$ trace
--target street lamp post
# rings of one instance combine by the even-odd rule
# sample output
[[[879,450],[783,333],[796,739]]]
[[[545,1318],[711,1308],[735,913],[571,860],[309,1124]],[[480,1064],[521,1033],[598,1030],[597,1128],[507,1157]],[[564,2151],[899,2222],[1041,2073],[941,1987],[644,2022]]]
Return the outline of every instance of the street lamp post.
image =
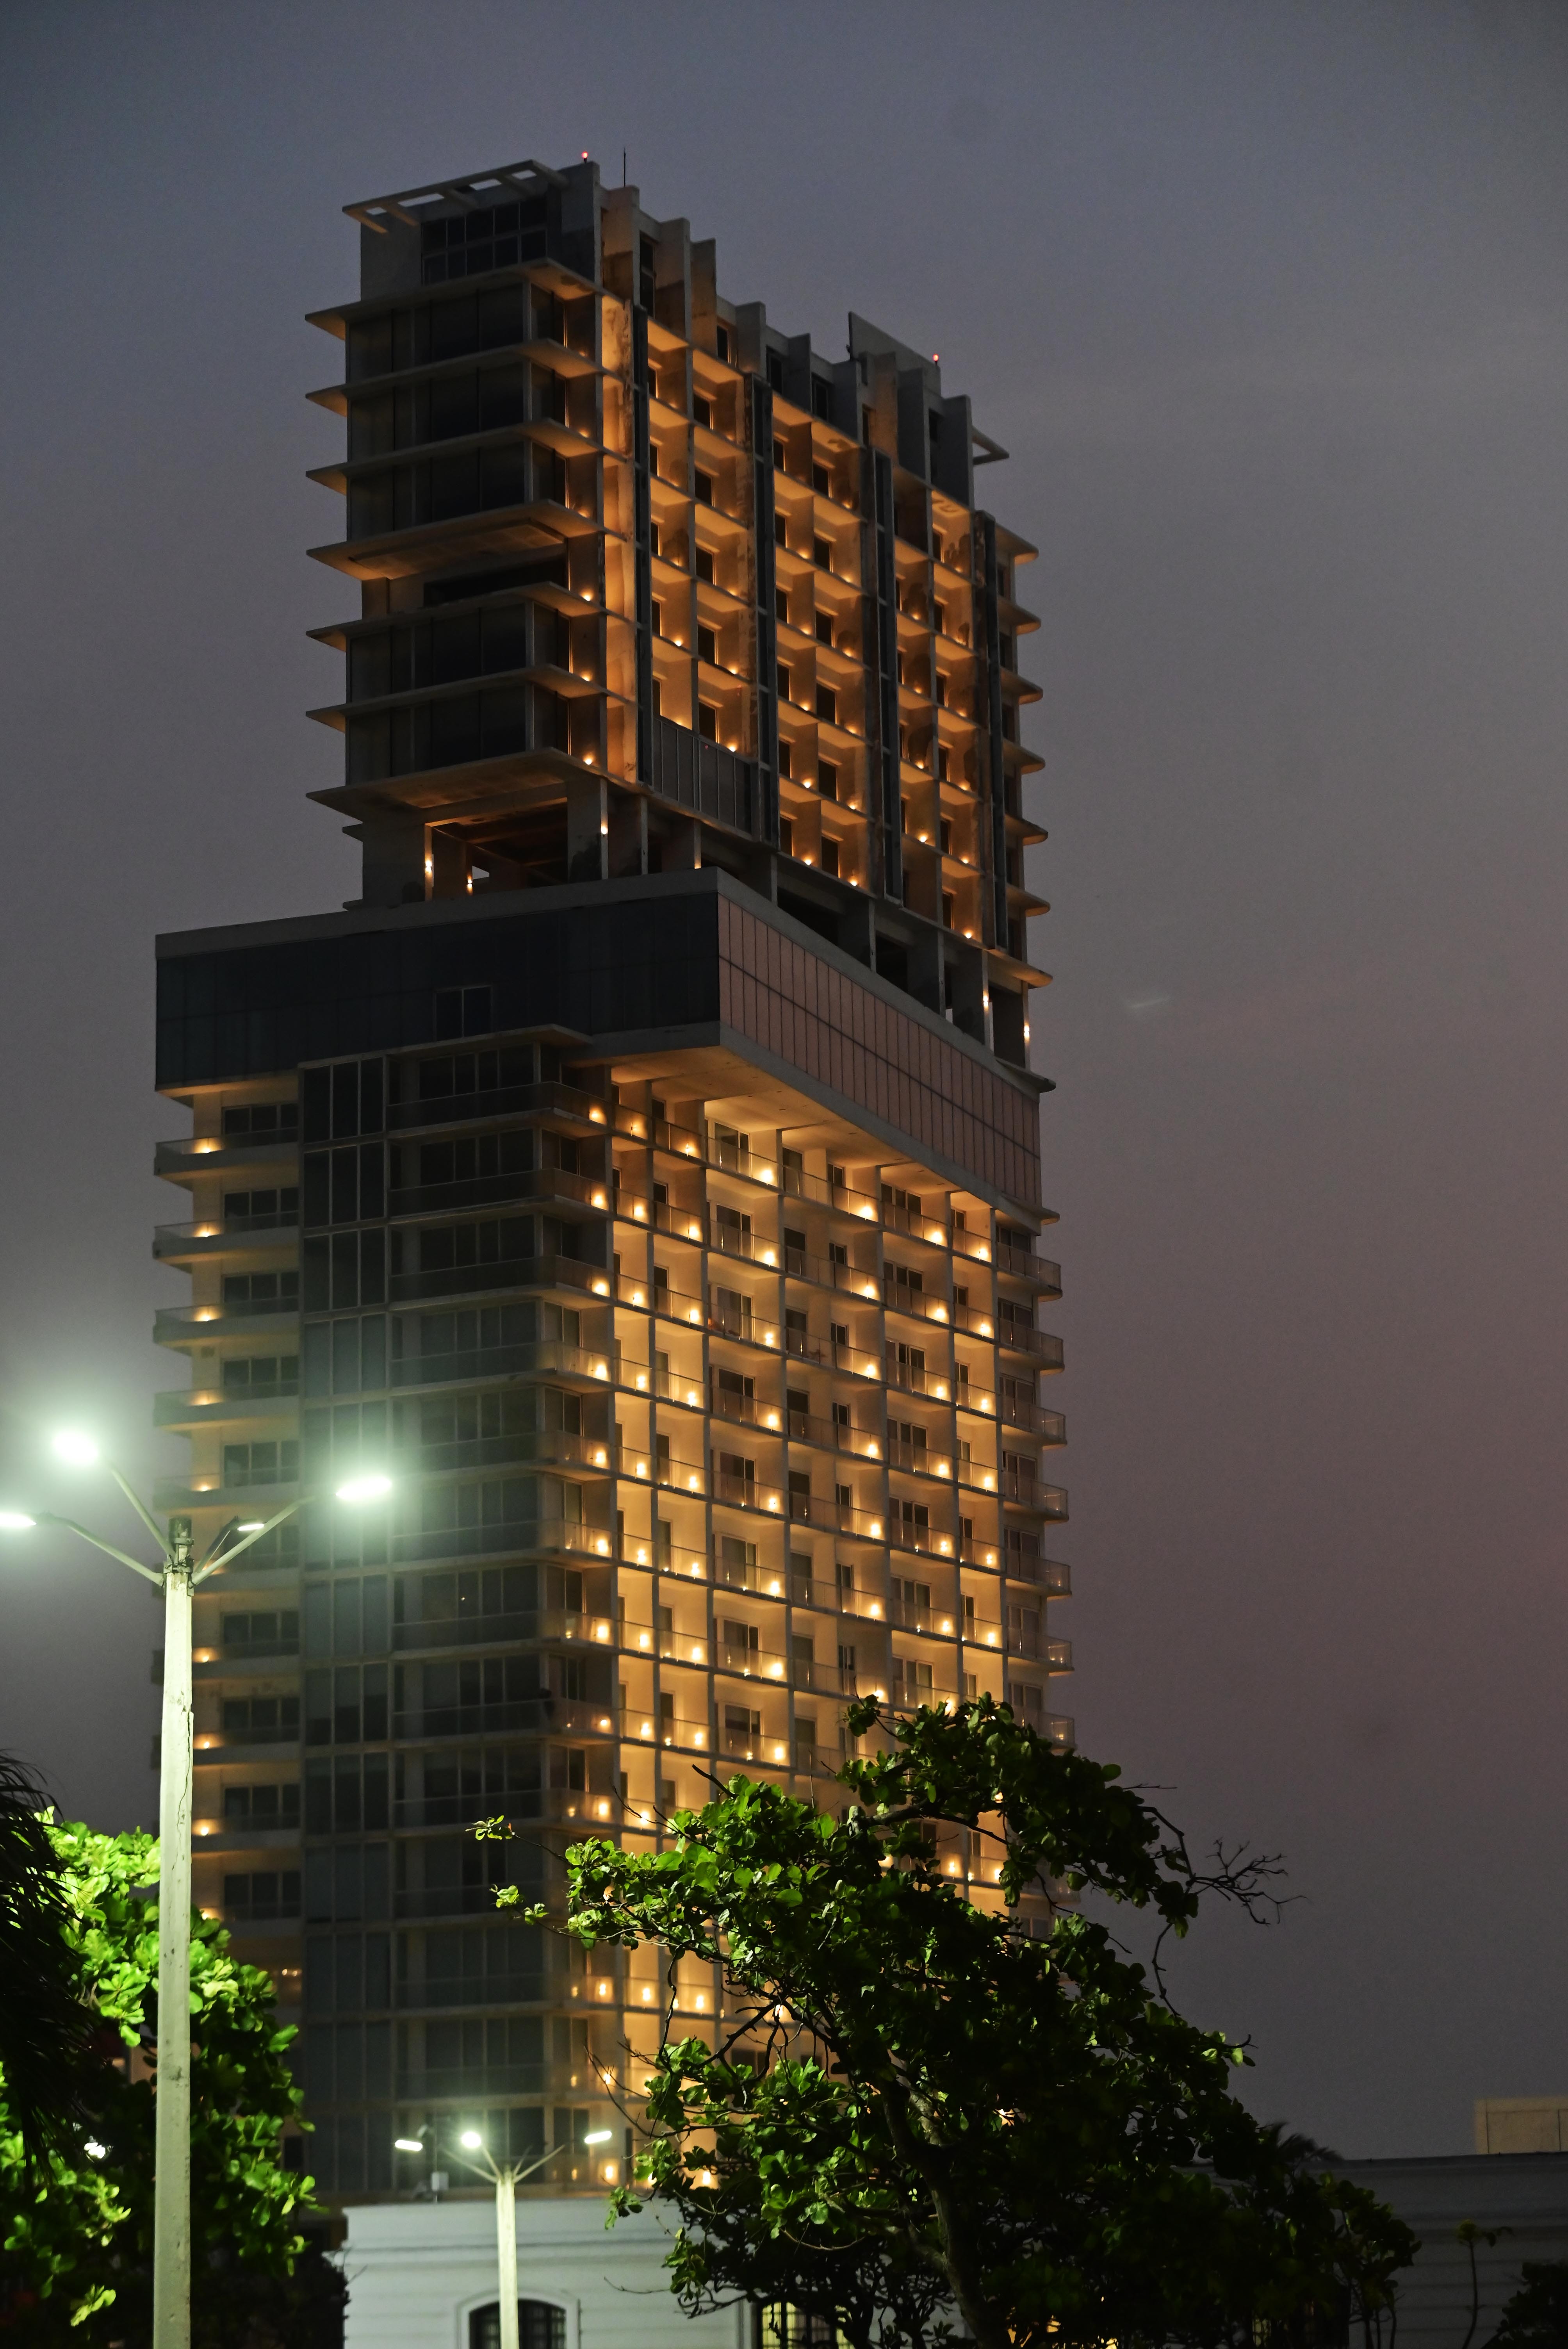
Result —
[[[190,1964],[193,1752],[192,1658],[192,1593],[204,1579],[295,1514],[313,1495],[303,1495],[260,1522],[224,1525],[201,1560],[196,1560],[190,1516],[170,1516],[166,1533],[119,1469],[104,1459],[105,1466],[159,1547],[160,1565],[152,1568],[74,1520],[50,1512],[0,1509],[0,1532],[17,1533],[52,1525],[67,1529],[162,1590],[166,1611],[160,1758],[159,1995],[155,2128],[153,2349],[190,2349],[191,2271],[190,2161],[191,2061]],[[68,1464],[83,1468],[101,1464],[98,1449],[90,1438],[69,1432],[56,1438],[54,1450]],[[357,1504],[383,1497],[392,1489],[386,1476],[366,1475],[338,1488],[338,1499]]]
[[[477,2130],[463,2131],[457,2146],[447,2152],[478,2175],[490,2178],[494,2187],[499,2277],[500,2349],[519,2349],[515,2189],[517,2185],[545,2166],[563,2147],[559,2144],[527,2164],[496,2162]],[[418,2139],[395,2139],[396,2149],[411,2153],[424,2149],[424,2134]],[[607,2129],[587,2133],[581,2142],[591,2147],[609,2141],[613,2133]]]

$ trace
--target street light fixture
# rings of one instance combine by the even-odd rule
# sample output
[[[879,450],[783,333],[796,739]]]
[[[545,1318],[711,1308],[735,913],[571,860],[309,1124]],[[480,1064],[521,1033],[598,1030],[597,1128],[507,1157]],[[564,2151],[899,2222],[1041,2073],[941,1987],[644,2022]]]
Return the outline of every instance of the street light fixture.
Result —
[[[265,1518],[224,1525],[200,1560],[196,1559],[190,1516],[170,1515],[166,1532],[113,1463],[102,1458],[97,1442],[78,1430],[57,1433],[51,1448],[70,1467],[105,1466],[158,1547],[160,1565],[152,1568],[70,1518],[52,1512],[0,1508],[0,1532],[20,1534],[48,1526],[67,1529],[163,1591],[165,1605],[164,1675],[160,1735],[158,2044],[155,2118],[153,2349],[191,2349],[190,2020],[189,2002],[193,1749],[191,1597],[195,1588],[318,1495],[304,1495]],[[351,1506],[383,1498],[393,1489],[385,1475],[362,1475],[337,1487],[336,1498]],[[183,1994],[166,1994],[177,1983]]]
[[[560,2143],[529,2163],[496,2163],[479,2131],[464,2130],[449,2155],[473,2172],[490,2180],[494,2185],[499,2278],[500,2349],[520,2349],[518,2317],[515,2187],[567,2148]],[[428,2137],[432,2154],[439,2150],[435,2132],[427,2125],[418,2138],[396,2138],[395,2149],[405,2152],[424,2152]],[[593,2147],[609,2142],[614,2133],[608,2128],[586,2133],[580,2143]]]

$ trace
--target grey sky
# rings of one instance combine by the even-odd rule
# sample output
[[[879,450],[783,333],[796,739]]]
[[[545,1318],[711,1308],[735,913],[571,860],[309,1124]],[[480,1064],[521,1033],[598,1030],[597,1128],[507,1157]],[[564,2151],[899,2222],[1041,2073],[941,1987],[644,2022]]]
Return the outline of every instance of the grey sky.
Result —
[[[1568,15],[1555,0],[848,5],[186,5],[11,4],[0,16],[5,852],[1,1452],[12,1491],[39,1491],[37,1430],[78,1404],[151,1473],[145,1396],[180,1374],[147,1343],[151,1309],[180,1288],[148,1261],[149,1227],[178,1208],[148,1177],[151,1141],[182,1121],[149,1094],[153,932],[334,905],[357,886],[349,846],[302,794],[331,779],[338,743],[300,714],[335,693],[335,664],[302,631],[343,613],[345,584],[304,559],[335,521],[303,471],[335,453],[335,421],[303,403],[336,358],[301,314],[354,288],[347,200],[518,157],[594,156],[719,244],[720,285],[836,351],[850,306],[931,351],[1014,458],[983,478],[1000,514],[1043,548],[1024,593],[1046,622],[1025,663],[1041,681],[1043,960],[1058,977],[1037,1016],[1068,1340],[1076,1712],[1083,1744],[1162,1786],[1188,1825],[1284,1849],[1300,1902],[1275,1933],[1219,1924],[1180,1961],[1185,1997],[1257,2042],[1256,2102],[1354,2154],[1462,2150],[1477,2093],[1563,2092],[1568,1576],[1564,1574],[1565,1016]],[[129,1578],[37,1546],[1,1560],[0,1736],[47,1767],[63,1804],[107,1824],[150,1819],[153,1611]]]

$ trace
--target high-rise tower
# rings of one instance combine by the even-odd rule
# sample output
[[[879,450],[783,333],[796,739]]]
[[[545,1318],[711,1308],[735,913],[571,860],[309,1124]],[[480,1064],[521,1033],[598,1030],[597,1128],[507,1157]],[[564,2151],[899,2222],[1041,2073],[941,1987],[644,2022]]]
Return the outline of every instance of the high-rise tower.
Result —
[[[583,163],[561,172],[530,161],[361,204],[361,296],[315,318],[342,347],[341,381],[312,397],[347,420],[347,457],[315,476],[346,502],[343,531],[315,555],[360,586],[359,610],[317,635],[345,657],[343,782],[320,793],[363,845],[363,895],[341,911],[160,940],[158,1084],[194,1117],[157,1164],[191,1199],[155,1252],[192,1277],[192,1301],[158,1318],[192,1374],[158,1415],[192,1440],[187,1506],[208,1533],[363,1463],[390,1469],[396,1495],[377,1517],[312,1506],[198,1599],[197,1891],[302,2010],[313,2168],[328,2192],[363,2198],[400,2183],[394,2136],[486,2114],[492,2144],[560,2148],[547,2187],[602,2177],[607,2089],[661,1984],[641,1960],[594,1973],[493,1913],[494,1868],[547,1893],[577,1827],[655,1843],[665,1814],[732,1764],[807,1786],[838,1761],[845,1696],[873,1688],[902,1706],[990,1689],[1065,1741],[1047,1686],[1071,1661],[1046,1613],[1068,1583],[1046,1538],[1067,1507],[1044,1457],[1064,1431],[1038,1392],[1061,1347],[1037,1321],[1057,1270],[1042,1254],[1037,1079],[1029,1073],[1026,845],[1044,837],[1025,812],[1016,568],[1033,550],[975,504],[975,466],[1001,456],[929,361],[853,316],[840,360],[718,295],[714,251]],[[470,1823],[504,1811],[519,1840],[480,1846]],[[717,1992],[695,1975],[677,1992],[695,2024]]]

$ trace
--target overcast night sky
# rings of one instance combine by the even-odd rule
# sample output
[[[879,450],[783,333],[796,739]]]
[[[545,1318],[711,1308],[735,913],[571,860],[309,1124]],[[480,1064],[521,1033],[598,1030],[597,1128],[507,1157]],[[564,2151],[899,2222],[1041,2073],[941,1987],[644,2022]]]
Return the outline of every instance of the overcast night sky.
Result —
[[[986,500],[1042,550],[1019,591],[1043,619],[1023,664],[1041,682],[1037,953],[1057,980],[1034,1014],[1049,1198],[1065,1278],[1067,1454],[1078,1671],[1063,1700],[1090,1753],[1118,1757],[1192,1829],[1282,1849],[1298,1900],[1273,1932],[1217,1920],[1178,1961],[1189,2011],[1253,2036],[1253,2101],[1352,2155],[1464,2151],[1477,2094],[1568,2093],[1563,1971],[1568,1928],[1567,944],[1568,12],[1558,0],[1033,0],[1033,5],[581,5],[12,0],[0,15],[5,843],[0,1497],[65,1498],[37,1466],[38,1431],[68,1409],[153,1475],[147,1396],[181,1373],[150,1345],[151,1313],[185,1287],[149,1260],[150,1227],[181,1210],[149,1172],[152,1143],[185,1117],[150,1094],[154,933],[333,907],[358,891],[355,852],[304,793],[332,780],[340,745],[302,712],[335,697],[336,662],[303,632],[346,613],[346,585],[303,553],[338,533],[335,502],[303,477],[338,451],[340,425],[304,401],[340,355],[302,314],[356,290],[356,244],[344,202],[526,156],[627,168],[648,209],[718,239],[720,288],[838,355],[851,306],[929,351],[1012,460],[981,476]],[[65,1809],[107,1826],[153,1821],[154,1606],[128,1575],[40,1540],[1,1560],[0,1738],[44,1770]]]

